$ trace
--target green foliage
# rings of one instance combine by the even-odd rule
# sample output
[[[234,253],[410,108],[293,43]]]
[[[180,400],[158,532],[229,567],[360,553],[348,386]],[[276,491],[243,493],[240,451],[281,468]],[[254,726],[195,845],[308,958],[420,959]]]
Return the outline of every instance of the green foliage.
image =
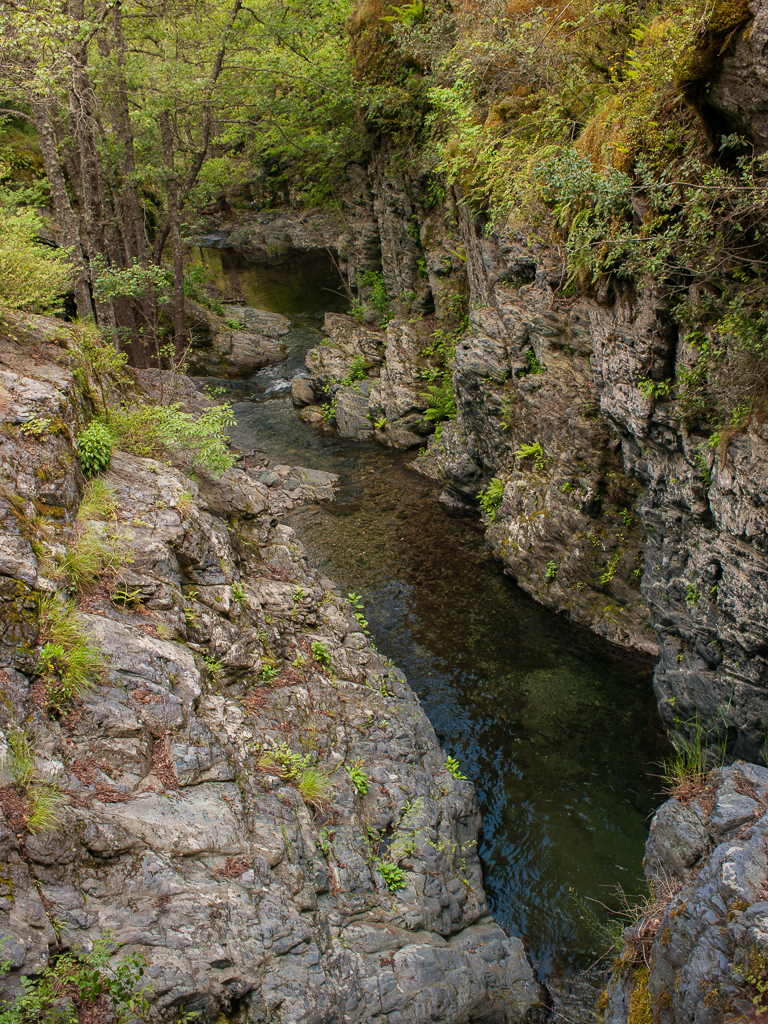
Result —
[[[361,759],[357,759],[352,765],[345,766],[347,772],[360,797],[364,797],[368,790],[369,780],[362,768],[362,763]]]
[[[449,756],[446,760],[444,767],[447,772],[455,779],[461,781],[466,781],[467,777],[463,775],[460,769],[459,762],[454,758]]]
[[[497,518],[497,511],[502,502],[504,493],[504,484],[499,478],[493,477],[485,491],[480,491],[477,496],[479,501],[484,515],[491,522],[495,522]]]
[[[66,802],[62,794],[51,784],[39,784],[29,788],[27,792],[28,803],[27,820],[27,828],[31,835],[41,835],[57,829],[62,823],[62,809]]]
[[[233,598],[238,604],[246,604],[246,593],[241,581],[234,581],[232,585],[232,594]]]
[[[699,587],[695,584],[688,584],[686,587],[686,593],[685,600],[686,604],[689,609],[697,606],[701,597],[701,593]]]
[[[83,472],[86,477],[94,476],[108,467],[112,457],[112,437],[109,430],[101,423],[94,419],[77,437],[77,454]]]
[[[547,564],[544,574],[545,579],[549,581],[554,581],[556,578],[558,569],[557,565],[554,561],[550,560]]]
[[[308,805],[315,807],[320,807],[327,803],[332,789],[330,780],[326,774],[315,767],[309,766],[301,770],[296,779],[297,788]]]
[[[361,597],[354,592],[350,592],[347,596],[347,604],[351,607],[352,613],[358,622],[362,630],[366,635],[370,635],[369,624],[365,617],[364,610],[364,605]]]
[[[394,892],[405,887],[405,872],[399,865],[378,859],[375,866],[383,877],[389,891]]]
[[[42,199],[39,190],[9,190],[0,187],[0,306],[35,313],[60,313],[62,297],[71,287],[73,274],[68,251],[41,244],[36,238],[43,226],[42,221],[32,204],[39,205]]]
[[[429,389],[427,397],[428,406],[423,415],[425,420],[438,424],[443,421],[456,418],[457,412],[457,406],[452,384],[450,379],[442,385],[432,385]]]
[[[392,313],[383,273],[375,271],[367,271],[360,275],[359,282],[360,290],[365,293],[365,298],[368,303],[379,315],[379,324],[383,329],[392,317]]]
[[[534,460],[534,464],[537,471],[543,470],[546,464],[546,457],[541,445],[538,441],[531,444],[523,443],[513,454],[516,458],[525,459],[530,458]]]
[[[674,388],[674,381],[668,379],[661,381],[654,381],[649,377],[641,377],[638,381],[638,388],[646,398],[653,400],[660,398],[665,398],[671,394]]]
[[[26,733],[18,727],[13,727],[8,734],[8,766],[15,784],[20,788],[26,787],[31,781],[35,773],[35,765],[33,748]]]
[[[88,526],[66,550],[60,564],[60,571],[68,580],[70,589],[81,593],[87,590],[96,582],[114,578],[124,561],[124,555],[115,542],[109,535],[104,534],[93,526]]]
[[[331,660],[330,653],[324,643],[320,641],[313,641],[311,646],[313,658],[322,666],[326,667],[330,665]]]
[[[236,422],[230,405],[218,405],[207,408],[197,418],[183,411],[178,402],[166,406],[148,405],[134,405],[113,410],[108,426],[115,447],[139,456],[156,456],[180,454],[189,458],[197,469],[219,475],[234,464],[236,456],[228,449],[224,429]]]
[[[615,552],[613,556],[610,559],[606,568],[601,575],[599,579],[599,584],[605,586],[612,582],[621,557],[621,552]]]
[[[322,420],[323,424],[329,425],[335,421],[336,415],[336,401],[335,397],[332,401],[324,403],[322,407]]]
[[[81,390],[93,397],[89,384],[92,378],[98,386],[101,402],[101,407],[105,417],[109,417],[107,394],[109,387],[125,383],[127,379],[123,371],[127,361],[127,355],[111,342],[106,342],[97,326],[92,322],[78,320],[68,325],[68,347],[77,365],[73,375]]]
[[[38,438],[48,431],[51,423],[50,419],[46,417],[32,417],[28,420],[19,426],[19,432],[24,436],[29,436]]]
[[[524,376],[527,374],[540,375],[546,373],[546,366],[539,363],[532,348],[526,352],[526,370],[520,374]]]
[[[348,373],[341,382],[343,386],[350,386],[355,381],[363,379],[367,376],[368,364],[363,356],[357,355],[354,359]]]
[[[114,1024],[127,1024],[131,1021],[149,1021],[148,990],[139,987],[148,962],[143,954],[132,953],[111,964],[110,960],[116,950],[112,934],[106,931],[89,952],[59,954],[42,973],[33,977],[25,976],[20,978],[21,987],[14,1001],[4,1003],[0,1008],[0,1024],[73,1024],[78,1019],[63,1001],[73,987],[81,1002],[93,1004],[105,993],[111,1003]]]
[[[736,971],[750,988],[749,998],[754,1006],[756,1015],[762,1015],[768,1012],[768,957],[756,947],[752,947],[742,958],[740,962],[733,965]]]
[[[166,268],[152,263],[142,264],[134,258],[131,264],[124,268],[108,265],[102,256],[96,255],[91,258],[90,264],[95,283],[94,290],[95,296],[105,302],[120,298],[133,299],[152,297],[161,301],[169,297],[172,283],[172,276]]]
[[[105,662],[97,646],[86,632],[86,622],[77,612],[73,604],[60,601],[55,595],[43,595],[38,603],[38,621],[42,646],[37,670],[45,685],[46,697],[49,708],[58,713],[65,713],[71,702],[89,691],[105,669]]]
[[[102,480],[97,478],[90,480],[86,483],[77,515],[77,522],[82,524],[92,520],[105,520],[114,518],[117,510],[117,505],[114,495],[114,489]]]
[[[391,5],[391,9],[395,12],[393,15],[383,16],[379,19],[385,23],[389,23],[396,22],[410,28],[424,20],[426,14],[425,5],[423,0],[413,0],[413,2],[401,6]]]

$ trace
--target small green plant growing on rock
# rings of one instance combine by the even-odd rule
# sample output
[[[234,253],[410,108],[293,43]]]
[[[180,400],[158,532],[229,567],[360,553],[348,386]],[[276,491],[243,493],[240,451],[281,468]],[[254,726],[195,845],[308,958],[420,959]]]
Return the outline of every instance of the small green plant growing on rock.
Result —
[[[86,477],[94,476],[108,467],[112,456],[112,438],[109,431],[103,424],[96,420],[92,420],[88,426],[77,435],[77,455],[83,472]]]
[[[394,892],[405,887],[405,872],[399,865],[378,859],[375,863],[376,868],[383,877],[389,891]]]
[[[326,425],[331,425],[336,420],[336,400],[335,397],[332,401],[324,403],[322,407],[322,423]]]
[[[232,585],[232,596],[235,601],[241,605],[246,602],[246,595],[244,587],[240,581],[234,581]]]
[[[19,431],[23,436],[29,436],[38,438],[48,431],[51,423],[50,419],[46,417],[32,417],[18,427]]]
[[[357,355],[354,359],[347,374],[341,381],[343,386],[351,386],[355,381],[364,379],[367,375],[368,368],[368,364],[363,356]]]
[[[117,510],[117,505],[114,495],[114,490],[103,479],[90,479],[86,484],[77,515],[77,523],[83,523],[93,520],[105,520],[114,518]]]
[[[369,779],[362,769],[362,763],[361,759],[357,759],[352,765],[345,765],[346,769],[360,797],[364,797],[368,791]]]
[[[552,581],[556,580],[558,568],[556,564],[552,559],[547,564],[544,574],[545,580]]]
[[[686,587],[686,595],[685,600],[686,604],[689,609],[697,606],[699,602],[701,595],[699,587],[694,584],[688,584]]]
[[[514,457],[523,459],[532,458],[537,471],[543,470],[546,464],[546,457],[541,445],[538,441],[531,444],[521,444],[520,448],[513,452]]]
[[[614,578],[621,556],[621,552],[616,552],[611,558],[606,568],[599,578],[599,583],[604,586],[608,585]]]
[[[41,598],[38,607],[38,620],[42,646],[37,672],[44,684],[47,702],[50,709],[59,713],[64,713],[73,700],[88,692],[105,669],[105,661],[94,641],[87,634],[85,621],[76,611],[73,604],[61,602],[56,596],[47,595]]]
[[[752,947],[739,963],[733,965],[735,970],[752,990],[749,995],[758,1015],[763,1014],[768,1010],[768,957],[757,949]]]
[[[385,430],[387,424],[387,420],[386,416],[381,416],[379,419],[375,420],[374,425],[376,429],[381,431]]]
[[[480,491],[477,496],[484,514],[490,522],[495,522],[497,518],[497,511],[502,502],[504,491],[504,484],[499,478],[493,477],[485,491]]]
[[[315,661],[322,666],[327,667],[331,663],[330,653],[324,643],[320,641],[313,641],[311,647],[312,651],[312,655]]]
[[[14,782],[19,792],[26,800],[26,826],[31,835],[38,835],[51,831],[61,824],[61,809],[64,804],[64,799],[53,784],[36,778],[37,773],[33,747],[26,733],[16,726],[10,732],[8,738],[9,752],[7,762]]]
[[[149,1020],[148,990],[138,987],[147,965],[146,957],[136,952],[123,957],[113,967],[108,963],[116,947],[112,934],[106,931],[94,944],[90,951],[81,953],[70,952],[57,956],[42,973],[34,977],[21,977],[21,986],[13,1003],[5,1003],[0,1010],[0,1024],[29,1024],[33,1022],[68,1024],[77,1018],[71,1010],[67,1011],[62,1005],[63,996],[74,994],[80,1003],[81,1019],[90,1019],[90,1010],[97,1010],[96,1003],[103,995],[107,996],[111,1004],[113,1024],[126,1024],[130,1021]],[[10,964],[0,961],[0,977],[10,968]]]
[[[467,777],[461,772],[459,762],[454,758],[449,756],[446,760],[444,767],[447,772],[455,779],[459,781],[467,781]]]
[[[526,368],[521,373],[521,377],[528,374],[539,375],[546,373],[546,366],[538,362],[534,350],[530,348],[526,353]]]
[[[114,579],[126,558],[124,554],[109,536],[105,536],[94,527],[88,527],[78,538],[75,544],[68,548],[61,562],[60,571],[68,580],[70,590],[80,593],[85,591],[98,581]]]
[[[326,774],[314,766],[308,766],[300,771],[296,779],[297,788],[308,805],[315,807],[320,807],[327,803],[332,788],[330,780]]]
[[[364,615],[364,606],[361,597],[354,592],[350,592],[347,596],[348,603],[351,607],[353,616],[355,617],[361,627],[362,631],[367,635],[369,634],[369,624]]]

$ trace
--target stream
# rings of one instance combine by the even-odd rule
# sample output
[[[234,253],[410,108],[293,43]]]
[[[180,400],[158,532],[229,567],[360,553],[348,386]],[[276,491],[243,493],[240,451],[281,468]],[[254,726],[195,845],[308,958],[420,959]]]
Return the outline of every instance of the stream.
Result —
[[[298,509],[287,520],[305,545],[314,565],[348,591],[362,595],[374,643],[405,672],[446,750],[475,784],[483,821],[480,851],[491,910],[506,931],[523,937],[540,977],[570,975],[589,966],[600,953],[588,917],[607,918],[603,904],[616,907],[616,886],[629,893],[639,892],[644,848],[651,815],[660,802],[657,765],[665,750],[651,685],[652,664],[615,649],[587,631],[541,608],[510,581],[486,551],[477,517],[449,515],[437,502],[437,487],[407,467],[415,453],[395,454],[378,446],[345,441],[302,424],[289,398],[289,385],[308,348],[318,343],[323,312],[346,308],[332,266],[314,263],[271,267],[251,266],[228,252],[205,252],[222,294],[288,316],[292,322],[285,363],[260,371],[248,382],[217,382],[229,388],[238,422],[230,433],[240,449],[261,452],[271,461],[337,472],[342,480],[337,503]]]

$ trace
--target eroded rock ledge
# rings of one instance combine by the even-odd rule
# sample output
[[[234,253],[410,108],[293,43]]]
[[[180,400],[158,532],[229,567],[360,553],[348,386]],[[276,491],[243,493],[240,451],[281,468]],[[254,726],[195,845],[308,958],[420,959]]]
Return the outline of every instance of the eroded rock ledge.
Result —
[[[41,594],[55,590],[45,558],[73,544],[88,524],[75,521],[84,485],[71,440],[88,406],[74,384],[60,330],[37,320],[25,343],[0,339],[0,471],[0,603],[3,730],[23,729],[35,746],[37,772],[67,797],[61,828],[32,837],[18,818],[0,816],[3,867],[0,942],[12,968],[2,984],[11,995],[23,976],[39,973],[61,949],[84,949],[110,929],[123,952],[145,952],[155,1011],[172,1020],[180,1007],[211,1020],[302,1022],[344,1021],[515,1021],[531,1013],[540,995],[519,939],[507,938],[488,913],[476,847],[479,817],[472,784],[452,778],[428,720],[400,672],[374,649],[335,586],[312,569],[297,538],[269,510],[276,491],[242,470],[198,484],[176,468],[117,452],[104,481],[115,491],[117,515],[93,528],[111,532],[124,557],[121,583],[135,608],[114,603],[107,583],[84,594],[81,610],[108,663],[103,680],[62,718],[52,719],[34,683],[39,651],[37,608]],[[314,808],[278,766],[280,753],[299,756],[329,775],[329,800]],[[377,865],[396,841],[402,843],[406,887],[391,893]],[[22,432],[22,426],[47,418],[57,429]],[[357,765],[368,791],[360,793],[347,770]]]

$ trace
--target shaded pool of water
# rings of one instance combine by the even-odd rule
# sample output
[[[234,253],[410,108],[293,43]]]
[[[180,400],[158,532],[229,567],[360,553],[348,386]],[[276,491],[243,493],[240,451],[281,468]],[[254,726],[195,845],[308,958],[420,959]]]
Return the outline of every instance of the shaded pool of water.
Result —
[[[661,754],[660,730],[651,688],[651,665],[615,651],[593,635],[542,609],[508,580],[487,553],[475,519],[450,517],[438,503],[435,487],[408,468],[408,457],[324,435],[300,423],[284,388],[316,334],[312,319],[303,319],[289,336],[289,363],[263,371],[252,380],[255,401],[238,404],[233,438],[245,449],[260,448],[272,460],[338,472],[343,482],[337,504],[299,509],[289,519],[318,567],[347,590],[362,594],[375,643],[405,671],[445,747],[475,784],[484,824],[480,851],[492,911],[508,932],[524,936],[541,974],[583,967],[593,959],[595,943],[571,894],[609,904],[616,884],[632,892],[638,881],[650,815],[659,802],[650,773]]]

